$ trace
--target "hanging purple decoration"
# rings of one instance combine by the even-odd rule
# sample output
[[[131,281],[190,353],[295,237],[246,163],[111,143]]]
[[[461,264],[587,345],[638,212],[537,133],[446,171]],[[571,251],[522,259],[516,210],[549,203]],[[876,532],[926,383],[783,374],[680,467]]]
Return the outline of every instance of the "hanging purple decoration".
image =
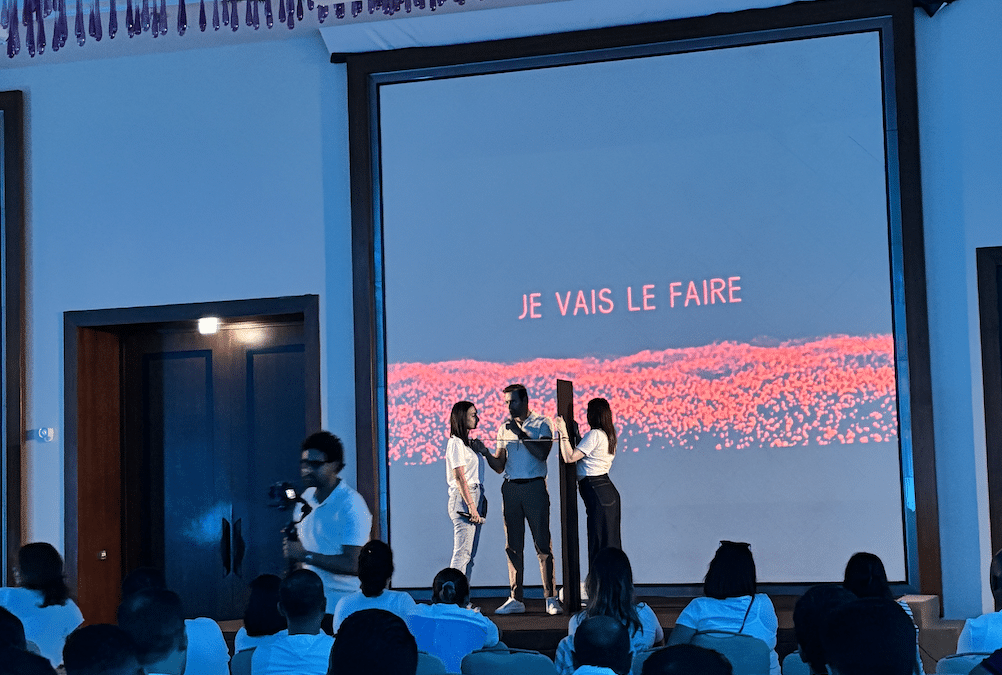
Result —
[[[126,24],[128,37],[131,38],[135,35],[132,0],[126,0]]]
[[[25,34],[25,42],[29,56],[33,58],[36,52],[35,45],[35,35],[34,18],[33,3],[38,0],[25,0],[23,7],[24,13],[23,19],[26,27]]]
[[[64,47],[68,37],[68,24],[66,6],[66,0],[59,0],[55,4],[55,9],[57,13],[53,31],[53,50],[56,51]]]
[[[414,4],[417,8],[422,10],[425,9],[425,0],[414,0]]]
[[[113,39],[116,35],[118,30],[118,24],[116,0],[110,0],[108,32],[109,39]]]
[[[160,35],[166,35],[168,30],[168,15],[166,5],[166,0],[161,0],[160,5]]]
[[[200,0],[199,21],[199,27],[201,32],[205,32],[207,25],[207,19],[205,5],[205,0]]]
[[[345,5],[343,2],[335,3],[335,15],[336,19],[345,19]]]
[[[88,34],[93,38],[96,36],[95,19],[92,7],[88,12]]]
[[[362,12],[363,6],[362,0],[352,0],[351,11],[352,9],[352,17],[355,18]]]
[[[101,14],[99,0],[94,0],[93,12],[95,19],[95,41],[101,41],[103,34],[103,30],[101,18]]]
[[[252,6],[255,0],[245,0],[245,25],[249,27],[253,26],[253,11]]]
[[[222,21],[223,25],[229,25],[230,19],[229,13],[228,0],[222,0]]]
[[[46,38],[44,26],[44,12],[42,0],[35,0],[34,6],[36,13],[36,20],[38,24],[38,30],[36,42],[38,54],[43,54],[46,46]]]
[[[297,0],[296,9],[296,14],[297,20],[302,21],[305,15],[304,10],[303,0]]]
[[[231,30],[234,32],[238,30],[240,22],[238,9],[237,0],[232,0],[231,19],[230,26],[231,24]]]
[[[277,0],[278,4],[278,20],[280,24],[286,23],[286,4],[285,0]]]
[[[253,23],[255,31],[260,29],[260,2],[257,0],[252,0],[253,6]]]
[[[213,13],[212,24],[215,31],[218,31],[220,28],[219,0],[213,0]]]
[[[323,24],[329,14],[329,5],[317,5],[317,9],[318,19],[319,23]]]
[[[7,49],[8,58],[12,58],[20,52],[20,28],[18,18],[18,10],[16,0],[10,0],[7,15],[8,28]]]
[[[153,0],[153,3],[151,15],[151,29],[152,37],[156,38],[159,37],[160,31],[160,12],[156,0]]]
[[[54,4],[52,0],[43,0],[45,1],[40,3],[42,11],[41,16],[45,18],[51,15],[54,9]]]
[[[307,11],[313,11],[315,6],[315,4],[314,0],[308,0],[307,3]]]
[[[177,30],[179,36],[183,36],[187,29],[187,17],[185,1],[183,0],[178,0],[178,9]]]
[[[22,8],[21,19],[20,19],[23,26],[27,26],[29,21],[30,9],[31,0],[25,0]]]
[[[368,0],[368,13],[373,14],[376,10],[381,8],[381,4],[380,0]]]
[[[404,8],[407,13],[410,13],[412,10],[412,4],[411,0],[404,0]]]
[[[8,0],[2,0],[2,3],[0,3],[0,27],[6,29],[9,25],[9,9]]]
[[[137,33],[149,31],[151,26],[151,15],[149,5],[149,0],[143,0],[142,5],[142,9],[140,17],[140,21],[137,22],[138,26]]]
[[[273,27],[274,21],[272,5],[272,0],[264,0],[265,4],[265,16],[266,24],[267,28],[271,29]]]
[[[295,22],[295,9],[293,0],[288,0],[288,5],[286,9],[286,16],[287,20],[286,25],[290,30],[294,28]]]
[[[78,46],[83,46],[86,41],[86,34],[84,26],[84,14],[82,4],[82,0],[76,0],[75,31],[74,33],[78,43]]]

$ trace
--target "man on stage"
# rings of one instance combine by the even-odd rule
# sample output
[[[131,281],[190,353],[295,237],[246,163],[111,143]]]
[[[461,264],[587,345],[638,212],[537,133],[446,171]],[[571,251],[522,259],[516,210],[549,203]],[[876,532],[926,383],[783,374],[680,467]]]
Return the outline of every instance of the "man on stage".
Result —
[[[357,575],[358,553],[368,541],[371,529],[371,514],[363,497],[341,480],[339,473],[345,467],[343,445],[338,437],[325,430],[310,435],[302,444],[300,467],[303,483],[308,487],[301,495],[309,509],[298,503],[294,515],[299,540],[285,539],[284,552],[287,559],[315,572],[322,580],[327,604],[326,613],[331,615],[339,598],[359,590],[360,585]]]
[[[547,614],[560,614],[562,609],[556,597],[554,569],[549,521],[550,502],[545,480],[547,472],[547,458],[552,448],[552,423],[544,416],[530,412],[527,389],[521,384],[511,384],[503,390],[505,402],[512,417],[498,431],[496,461],[487,461],[498,474],[504,471],[505,477],[502,487],[502,503],[511,596],[495,613],[502,614],[524,613],[524,552],[525,522],[529,526],[539,561]]]

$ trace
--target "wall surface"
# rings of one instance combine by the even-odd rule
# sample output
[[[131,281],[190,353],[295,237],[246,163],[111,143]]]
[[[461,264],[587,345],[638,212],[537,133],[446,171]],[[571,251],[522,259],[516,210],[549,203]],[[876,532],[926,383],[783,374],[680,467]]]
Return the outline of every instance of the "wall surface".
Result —
[[[329,64],[320,36],[315,34],[284,41],[50,66],[8,67],[0,70],[0,89],[24,89],[28,98],[28,426],[58,428],[54,444],[28,443],[25,461],[27,539],[62,543],[62,312],[69,310],[321,293],[324,423],[354,444],[351,271],[344,70]],[[1002,170],[1001,97],[996,84],[1002,80],[1002,4],[995,0],[965,0],[951,4],[932,20],[916,10],[920,120],[932,363],[946,617],[972,616],[991,606],[985,576],[990,549],[975,258],[976,247],[1002,245]]]

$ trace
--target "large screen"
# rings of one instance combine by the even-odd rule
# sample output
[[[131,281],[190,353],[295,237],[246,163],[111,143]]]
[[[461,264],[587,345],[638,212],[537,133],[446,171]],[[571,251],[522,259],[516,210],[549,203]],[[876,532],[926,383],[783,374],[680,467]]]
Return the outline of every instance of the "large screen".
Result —
[[[901,458],[902,430],[891,263],[898,224],[889,217],[888,144],[880,30],[837,34],[750,36],[745,44],[653,46],[645,53],[596,53],[557,63],[507,63],[504,68],[432,72],[378,85],[378,178],[385,343],[389,537],[396,559],[395,587],[425,587],[450,560],[452,545],[444,456],[451,405],[468,399],[481,411],[481,426],[472,435],[491,445],[507,414],[501,391],[508,383],[525,383],[533,411],[554,417],[556,379],[572,380],[580,425],[588,399],[601,396],[611,401],[620,443],[610,475],[623,497],[623,546],[631,558],[637,584],[700,584],[719,539],[750,542],[761,582],[806,583],[840,579],[847,559],[858,550],[880,555],[892,580],[906,579]],[[499,478],[491,472],[484,484],[490,505],[472,578],[474,586],[508,586]],[[557,448],[548,461],[553,549],[561,560]],[[526,535],[526,584],[539,584],[530,536]]]

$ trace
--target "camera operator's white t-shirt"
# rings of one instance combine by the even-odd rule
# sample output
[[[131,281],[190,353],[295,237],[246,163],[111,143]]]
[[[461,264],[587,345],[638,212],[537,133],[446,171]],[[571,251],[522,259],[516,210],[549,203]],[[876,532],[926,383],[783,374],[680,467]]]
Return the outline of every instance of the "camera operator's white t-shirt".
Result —
[[[372,519],[364,498],[342,480],[322,503],[315,502],[316,488],[312,487],[304,491],[302,497],[313,509],[296,527],[300,541],[307,551],[328,555],[340,555],[344,546],[364,546],[369,540]],[[327,612],[331,614],[340,598],[361,589],[357,576],[337,574],[307,564],[303,566],[316,572],[323,582],[327,601]],[[299,520],[302,510],[302,505],[296,504],[295,519]]]

